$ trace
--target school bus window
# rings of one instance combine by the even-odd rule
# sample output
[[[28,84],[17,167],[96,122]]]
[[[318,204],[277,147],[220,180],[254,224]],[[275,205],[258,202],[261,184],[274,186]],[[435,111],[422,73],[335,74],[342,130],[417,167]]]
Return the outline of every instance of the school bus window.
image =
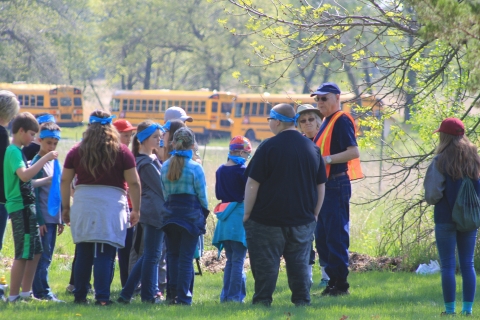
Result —
[[[170,100],[168,102],[168,108],[172,107],[173,106],[173,102],[174,101]]]
[[[135,107],[135,111],[140,111],[141,105],[141,100],[136,100]]]
[[[217,113],[218,111],[218,102],[212,102],[212,113]]]
[[[179,106],[179,101],[174,101],[173,107],[174,106],[180,107]]]
[[[206,102],[204,101],[202,101],[200,105],[200,111],[201,113],[205,113],[206,107]]]
[[[193,102],[191,101],[187,101],[187,110],[186,108],[187,114],[190,112],[192,112],[192,106]]]
[[[142,100],[142,111],[146,111],[147,109],[147,100]]]
[[[129,100],[129,109],[127,110],[131,111],[134,111],[134,100]]]
[[[29,105],[29,95],[25,95],[24,98],[24,105],[27,106]]]
[[[44,106],[44,97],[43,95],[39,95],[38,97],[37,95],[37,106],[42,107]]]
[[[31,95],[30,98],[30,105],[32,106],[36,106],[36,97],[35,95]]]
[[[258,115],[264,115],[265,107],[265,102],[264,104],[263,102],[259,104],[259,110]]]
[[[56,98],[51,98],[50,101],[50,106],[53,107],[58,107],[58,99]]]
[[[128,107],[128,100],[123,100],[122,107],[122,111],[127,111]]]
[[[257,113],[257,104],[258,104],[257,102],[253,102],[252,105],[251,115],[256,115]]]
[[[82,99],[78,97],[75,97],[74,100],[74,106],[77,107],[81,107],[82,105]],[[126,101],[125,99],[124,101]],[[125,104],[126,106],[126,103]]]
[[[119,104],[120,100],[118,99],[113,99],[111,104],[112,108],[112,111],[119,111],[119,106],[120,108]]]
[[[221,105],[221,112],[224,113],[231,113],[232,105],[232,103],[227,103],[223,102]]]
[[[166,100],[162,100],[162,105],[161,110],[163,113],[166,109],[167,101]]]
[[[244,104],[246,105],[245,106],[244,115],[250,115],[250,103],[248,102]]]
[[[193,102],[192,113],[194,109],[199,110],[200,101],[199,103],[199,101],[195,101]]]
[[[22,106],[23,104],[23,95],[18,95],[17,98],[18,96],[19,105]]]
[[[159,112],[160,101],[158,100],[156,100],[155,103],[154,111],[157,112]]]
[[[180,101],[180,107],[185,110],[186,110],[186,101]]]
[[[235,117],[240,118],[242,115],[242,110],[243,104],[241,103],[237,103],[235,107]]]
[[[148,111],[152,112],[153,110],[153,100],[149,100],[148,103]]]
[[[266,112],[267,110],[267,115],[269,115],[271,110],[273,106],[272,104],[268,103],[267,104],[267,108]]]
[[[64,97],[60,99],[60,102],[61,106],[71,106],[72,104],[72,99],[69,97]]]

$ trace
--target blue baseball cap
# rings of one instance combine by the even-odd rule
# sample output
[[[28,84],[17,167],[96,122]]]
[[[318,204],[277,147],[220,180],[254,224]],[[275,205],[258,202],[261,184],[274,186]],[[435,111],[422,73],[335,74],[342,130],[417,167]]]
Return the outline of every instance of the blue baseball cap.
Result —
[[[336,84],[332,82],[328,82],[321,84],[316,90],[316,91],[310,94],[311,97],[317,95],[324,95],[329,93],[340,94],[341,94],[341,92],[337,84]]]

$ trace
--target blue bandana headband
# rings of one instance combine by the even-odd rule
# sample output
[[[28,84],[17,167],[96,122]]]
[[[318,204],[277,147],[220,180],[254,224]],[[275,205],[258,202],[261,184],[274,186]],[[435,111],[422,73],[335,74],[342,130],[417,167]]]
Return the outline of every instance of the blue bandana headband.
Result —
[[[184,157],[190,159],[192,159],[193,155],[193,150],[189,149],[191,150],[173,150],[172,152],[168,153],[173,156],[177,156]]]
[[[293,122],[296,124],[300,114],[297,114],[295,117],[291,118],[283,115],[277,112],[272,109],[270,112],[270,118],[272,118],[278,120],[282,122]]]
[[[147,139],[157,130],[162,130],[164,133],[164,129],[159,124],[155,123],[140,132],[137,132],[137,138],[139,141],[141,143]]]
[[[103,124],[101,125],[111,124],[113,119],[117,116],[113,115],[111,117],[105,118],[101,118],[94,116],[90,116],[89,120],[89,124],[98,123]]]
[[[43,115],[37,118],[38,123],[41,124],[48,122],[51,122],[56,123],[55,117],[54,116],[50,114],[45,114],[47,115]]]
[[[60,141],[61,135],[59,130],[43,130],[41,131],[40,132],[40,137],[41,139],[48,138],[54,138]]]
[[[166,122],[163,127],[164,128],[164,132],[166,131],[170,131],[171,124],[170,120]]]

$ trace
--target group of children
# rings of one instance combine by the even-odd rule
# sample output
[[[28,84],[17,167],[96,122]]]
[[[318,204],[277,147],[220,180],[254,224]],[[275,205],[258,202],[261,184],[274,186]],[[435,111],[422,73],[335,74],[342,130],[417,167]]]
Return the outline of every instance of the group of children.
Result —
[[[199,237],[205,233],[206,218],[209,214],[204,170],[193,152],[196,144],[193,132],[180,120],[167,122],[163,127],[151,121],[145,121],[136,128],[128,124],[128,130],[121,130],[124,120],[119,120],[117,127],[121,141],[127,146],[136,129],[132,149],[136,162],[136,168],[142,187],[140,224],[143,230],[144,249],[142,254],[128,273],[123,266],[122,290],[117,301],[121,303],[129,303],[140,283],[142,302],[160,303],[162,299],[159,294],[158,264],[166,247],[167,275],[167,298],[171,304],[192,304],[194,270],[192,261],[196,251]],[[9,294],[0,285],[0,297],[3,301],[14,302],[40,299],[61,302],[51,290],[48,281],[48,271],[53,255],[57,235],[62,234],[64,227],[60,205],[54,203],[60,194],[58,164],[56,147],[61,137],[60,129],[51,115],[44,115],[37,118],[26,112],[17,114],[19,110],[17,98],[9,91],[0,91],[0,157],[3,162],[3,182],[5,198],[0,201],[0,223],[3,219],[2,209],[7,212],[12,224],[15,250],[15,256],[11,271]],[[244,192],[246,180],[243,174],[246,168],[245,163],[250,157],[252,149],[249,140],[239,135],[231,140],[227,162],[216,171],[216,196],[222,202],[215,209],[218,222],[212,243],[220,250],[225,249],[227,260],[223,287],[220,298],[221,302],[233,301],[242,302],[246,295],[245,275],[243,267],[247,249],[242,221]],[[131,232],[127,237],[124,255],[130,255]],[[12,143],[5,128],[11,122]],[[21,148],[35,156],[29,162]],[[4,233],[4,226],[0,225],[0,232]]]

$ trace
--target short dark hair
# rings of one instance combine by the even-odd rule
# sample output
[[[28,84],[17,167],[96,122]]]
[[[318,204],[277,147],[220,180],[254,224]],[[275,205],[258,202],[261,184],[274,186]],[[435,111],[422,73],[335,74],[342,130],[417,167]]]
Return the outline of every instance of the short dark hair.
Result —
[[[30,130],[36,132],[40,131],[39,130],[39,125],[37,121],[33,115],[31,113],[27,112],[22,112],[17,115],[13,120],[12,125],[12,134],[17,134],[21,127],[24,131],[28,131]]]
[[[40,125],[40,131],[44,130],[55,131],[61,131],[60,127],[55,123],[53,122],[45,122]]]

